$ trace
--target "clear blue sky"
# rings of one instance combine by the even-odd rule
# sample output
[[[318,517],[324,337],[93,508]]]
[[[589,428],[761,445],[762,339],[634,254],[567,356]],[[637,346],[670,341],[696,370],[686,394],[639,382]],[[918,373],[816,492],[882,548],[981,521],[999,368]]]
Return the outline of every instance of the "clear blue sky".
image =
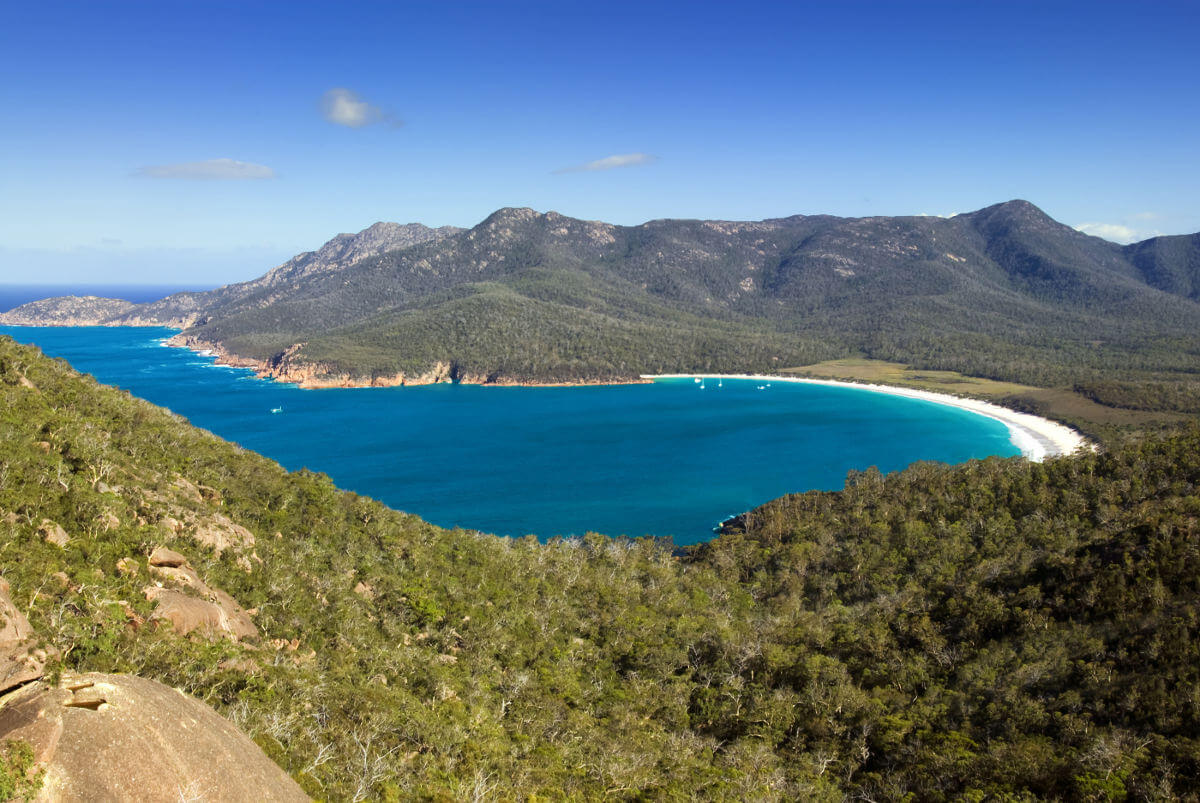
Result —
[[[553,2],[306,3],[302,2],[42,2],[4,3],[0,56],[0,281],[224,282],[256,276],[291,254],[379,220],[470,226],[500,206],[525,206],[624,224],[664,217],[751,219],[800,213],[851,215],[955,213],[1018,197],[1029,199],[1061,221],[1118,239],[1200,230],[1200,3],[1004,2],[571,3]]]

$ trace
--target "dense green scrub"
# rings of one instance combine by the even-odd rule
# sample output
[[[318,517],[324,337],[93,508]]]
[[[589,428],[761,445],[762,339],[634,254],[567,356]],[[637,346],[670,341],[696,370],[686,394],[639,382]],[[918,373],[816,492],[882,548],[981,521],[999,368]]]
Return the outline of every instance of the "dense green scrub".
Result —
[[[779,799],[995,796],[1085,798],[1185,796],[1200,784],[1200,496],[1200,429],[1044,464],[994,459],[953,468],[923,464],[892,476],[853,474],[843,492],[788,496],[742,517],[724,536],[685,555],[652,541],[614,541],[598,536],[544,544],[439,528],[336,488],[321,474],[292,473],[4,338],[0,343],[0,572],[12,585],[14,599],[70,669],[134,672],[178,686],[208,701],[250,734],[316,797],[562,797]],[[159,543],[184,553],[202,576],[253,610],[262,637],[245,644],[180,637],[151,618],[146,554]],[[254,547],[217,554],[167,525],[224,515],[256,534]],[[44,518],[60,523],[72,538],[63,548],[37,533]]]

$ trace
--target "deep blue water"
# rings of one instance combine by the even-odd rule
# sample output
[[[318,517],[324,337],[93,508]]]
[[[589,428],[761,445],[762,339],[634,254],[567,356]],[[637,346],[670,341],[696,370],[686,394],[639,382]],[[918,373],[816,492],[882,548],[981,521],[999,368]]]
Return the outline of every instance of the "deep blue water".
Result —
[[[366,494],[443,526],[462,526],[506,535],[613,534],[673,536],[679,545],[706,540],[717,521],[789,492],[841,488],[848,470],[875,466],[891,472],[922,458],[959,463],[973,457],[1018,454],[1001,423],[947,406],[854,389],[778,383],[764,389],[754,380],[707,380],[703,390],[691,379],[662,381],[647,385],[558,388],[487,387],[447,385],[382,389],[308,390],[255,378],[249,370],[215,367],[213,358],[160,345],[170,329],[50,328],[0,327],[0,333],[40,346],[47,354],[66,358],[75,368],[184,415],[193,423],[296,469],[304,467],[329,474],[339,486]]]
[[[143,303],[158,300],[174,293],[186,290],[203,290],[212,289],[213,285],[144,285],[110,284],[74,285],[21,284],[0,284],[0,312],[4,312],[31,301],[63,295],[93,295],[102,297],[123,299],[135,303]]]

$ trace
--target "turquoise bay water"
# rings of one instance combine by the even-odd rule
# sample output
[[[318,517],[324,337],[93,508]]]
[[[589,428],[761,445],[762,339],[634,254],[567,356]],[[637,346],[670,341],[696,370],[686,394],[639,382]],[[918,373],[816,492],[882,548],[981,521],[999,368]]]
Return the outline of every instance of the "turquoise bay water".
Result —
[[[841,488],[850,469],[898,470],[917,460],[964,461],[971,458],[1018,453],[1001,423],[947,406],[853,389],[793,384],[743,380],[705,381],[703,391],[691,378],[644,385],[559,388],[488,387],[449,385],[380,389],[308,390],[255,378],[249,370],[216,367],[213,358],[160,345],[172,330],[148,328],[0,328],[0,332],[66,359],[77,369],[183,415],[194,424],[272,458],[290,469],[307,468],[329,474],[340,487],[366,494],[443,526],[460,526],[508,535],[612,534],[673,536],[679,545],[707,540],[716,522],[789,492]]]

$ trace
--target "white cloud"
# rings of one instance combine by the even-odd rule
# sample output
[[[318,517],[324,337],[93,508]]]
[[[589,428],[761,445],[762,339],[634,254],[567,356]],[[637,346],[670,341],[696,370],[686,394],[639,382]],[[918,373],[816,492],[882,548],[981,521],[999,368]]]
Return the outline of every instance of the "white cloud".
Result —
[[[1076,230],[1087,234],[1123,244],[1128,244],[1157,235],[1159,232],[1142,232],[1121,224],[1090,222],[1075,226]]]
[[[610,170],[617,168],[645,165],[657,161],[657,157],[646,153],[630,153],[610,156],[578,165],[555,170],[554,173],[586,172]]]
[[[345,88],[333,88],[324,93],[321,100],[321,114],[328,122],[352,128],[359,128],[385,121],[397,127],[403,123],[379,107],[368,103],[355,92]]]
[[[272,167],[225,158],[219,158],[197,162],[185,162],[141,167],[136,171],[138,175],[152,178],[202,180],[251,180],[276,178],[276,174]]]

